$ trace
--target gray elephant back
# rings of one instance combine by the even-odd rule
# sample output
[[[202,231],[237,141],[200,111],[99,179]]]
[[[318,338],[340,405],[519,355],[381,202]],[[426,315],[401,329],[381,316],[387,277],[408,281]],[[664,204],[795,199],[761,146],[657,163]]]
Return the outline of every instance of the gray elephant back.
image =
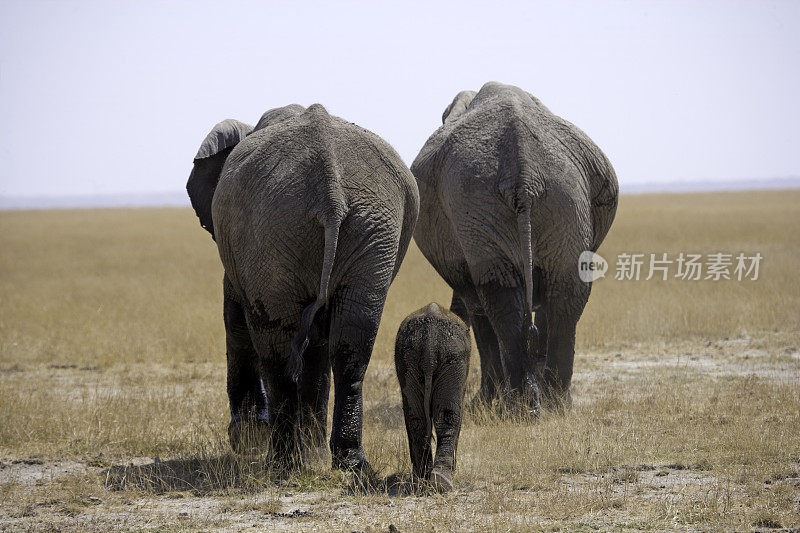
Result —
[[[293,105],[266,112],[251,134],[233,149],[220,179],[220,187],[226,182],[236,182],[237,188],[267,191],[297,186],[305,189],[304,201],[308,211],[316,215],[319,210],[345,210],[351,196],[358,196],[371,181],[385,181],[406,193],[410,187],[416,191],[415,182],[400,158],[387,143],[369,131],[327,113],[323,106],[315,104],[306,109]],[[367,172],[371,164],[376,165],[376,172]],[[230,184],[224,194],[229,194]]]
[[[443,125],[429,139],[410,168],[418,180],[436,187],[442,173],[459,172],[462,179],[474,178],[499,191],[511,209],[526,195],[542,195],[547,188],[562,187],[569,193],[575,189],[587,189],[593,204],[607,203],[617,195],[618,189],[614,171],[604,154],[583,131],[553,113],[536,98],[518,88],[490,81],[465,105],[451,106],[463,109],[456,116],[452,112]],[[583,175],[589,178],[584,184],[580,182]],[[463,98],[464,90],[456,99]]]
[[[305,108],[297,104],[291,104],[286,106],[272,109],[264,112],[253,130],[253,131],[257,131],[273,125],[275,125],[297,116],[305,112]]]
[[[320,292],[320,275],[327,250],[326,236],[334,239],[332,245],[336,260],[331,256],[329,284],[335,286],[347,266],[347,258],[379,233],[387,233],[396,244],[400,225],[414,227],[419,200],[415,179],[395,151],[382,139],[362,128],[329,114],[321,105],[315,104],[304,110],[290,106],[259,121],[264,127],[256,129],[234,148],[228,156],[212,204],[220,256],[233,287],[245,300],[265,306],[259,314],[270,317],[292,314],[291,310],[272,308],[272,302],[301,301],[305,298],[326,297]],[[329,235],[326,230],[339,227],[345,220],[382,221],[380,225],[356,231],[346,223],[337,247],[338,235]]]
[[[262,115],[255,128],[247,124],[234,119],[227,119],[216,124],[202,142],[194,159],[193,168],[187,183],[187,189],[192,206],[200,221],[202,227],[208,231],[214,239],[214,229],[211,205],[221,173],[229,155],[239,143],[254,131],[278,124],[305,111],[303,107],[295,104],[269,110]]]
[[[499,397],[506,385],[527,413],[537,410],[539,394],[533,361],[535,356],[546,360],[542,378],[548,393],[567,401],[574,357],[575,329],[592,287],[579,278],[577,265],[582,252],[597,249],[612,224],[617,205],[618,189],[616,174],[604,154],[580,129],[556,115],[530,94],[516,87],[490,82],[473,95],[466,91],[459,93],[444,115],[443,125],[429,138],[411,168],[418,181],[422,198],[419,222],[413,235],[421,251],[454,291],[453,306],[473,321],[482,362],[480,401]]]
[[[514,277],[512,265],[536,262],[536,258],[526,258],[526,233],[532,239],[545,238],[555,224],[586,226],[575,246],[596,250],[609,228],[616,209],[618,188],[615,172],[602,151],[578,128],[554,114],[536,98],[516,87],[490,82],[473,96],[467,91],[461,91],[446,112],[444,123],[428,140],[411,166],[421,192],[421,214],[415,237],[422,251],[452,287],[467,284],[474,280],[498,279],[507,284]],[[461,254],[452,252],[470,240],[463,237],[473,225],[480,231],[490,231],[488,246],[464,251],[472,264],[470,269]],[[525,212],[530,213],[530,228],[522,218]]]
[[[397,334],[396,347],[397,353],[409,363],[409,358],[424,360],[429,360],[437,364],[450,364],[469,356],[470,344],[469,329],[461,319],[443,306],[433,303],[412,313],[402,322]]]

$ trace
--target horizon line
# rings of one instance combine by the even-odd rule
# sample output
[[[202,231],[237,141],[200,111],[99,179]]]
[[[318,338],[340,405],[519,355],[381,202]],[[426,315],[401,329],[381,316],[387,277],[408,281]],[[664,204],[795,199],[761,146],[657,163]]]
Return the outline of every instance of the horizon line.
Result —
[[[63,195],[0,195],[0,211],[86,208],[185,207],[191,206],[186,190],[169,191],[140,192],[132,193],[110,193]],[[790,189],[800,189],[800,176],[752,180],[645,182],[620,185],[620,194],[677,193],[727,192]]]

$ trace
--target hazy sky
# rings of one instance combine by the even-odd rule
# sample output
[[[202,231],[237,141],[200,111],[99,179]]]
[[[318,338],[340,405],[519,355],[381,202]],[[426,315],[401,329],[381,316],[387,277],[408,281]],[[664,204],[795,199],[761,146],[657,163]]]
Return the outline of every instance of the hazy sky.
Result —
[[[489,79],[515,84],[539,97],[551,110],[583,128],[608,155],[622,183],[755,179],[800,175],[800,2],[410,2],[180,2],[176,1],[58,2],[0,0],[0,195],[71,195],[182,190],[199,144],[213,124],[229,116],[254,124],[264,110],[291,103],[323,103],[330,112],[374,131],[390,142],[409,165],[428,136],[439,125],[442,111],[460,89],[477,89]]]

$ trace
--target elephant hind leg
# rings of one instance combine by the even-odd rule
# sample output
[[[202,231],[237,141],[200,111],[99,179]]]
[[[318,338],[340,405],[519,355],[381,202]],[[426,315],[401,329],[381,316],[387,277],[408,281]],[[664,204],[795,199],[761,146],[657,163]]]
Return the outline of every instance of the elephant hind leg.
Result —
[[[537,381],[540,381],[541,375],[545,366],[547,357],[547,350],[548,326],[546,310],[546,304],[540,306],[535,313],[534,326],[535,326],[536,336],[531,344],[532,355],[534,355],[534,362],[536,370]]]
[[[471,320],[479,355],[481,371],[481,382],[479,390],[472,402],[473,407],[484,403],[491,405],[493,400],[504,394],[507,388],[506,375],[501,356],[499,343],[491,324],[485,315],[472,315]]]
[[[435,380],[431,405],[432,418],[436,433],[436,451],[432,469],[429,478],[430,482],[437,491],[444,492],[453,489],[452,476],[456,466],[456,454],[462,419],[462,407],[469,362],[467,355],[462,364],[454,364],[446,368]]]
[[[433,355],[421,349],[421,345],[426,345],[428,332],[419,327],[413,330],[401,328],[397,335],[395,354],[395,367],[402,394],[402,405],[412,467],[412,479],[416,482],[427,479],[433,462],[431,440],[431,434],[430,397],[426,405],[426,385],[425,372],[432,369]]]
[[[364,377],[372,352],[388,287],[388,279],[383,281],[365,276],[361,276],[351,282],[345,281],[340,289],[333,295],[329,349],[334,381],[334,408],[330,441],[333,468],[369,471],[370,467],[364,455],[362,440],[363,410],[362,386]]]
[[[403,410],[411,460],[413,477],[418,480],[424,480],[428,478],[433,462],[430,430],[426,426],[426,418],[423,409],[429,409],[429,406],[423,406],[421,400],[422,390],[423,384],[418,382],[418,388],[409,384],[403,387]],[[408,391],[417,401],[409,401],[406,395]]]
[[[304,355],[304,366],[299,382],[300,408],[300,423],[303,439],[304,453],[311,452],[320,456],[325,455],[326,441],[328,403],[331,380],[331,368],[327,344],[320,344],[312,343],[307,349]]]
[[[227,388],[230,405],[231,419],[228,429],[230,443],[234,451],[241,453],[251,450],[263,450],[267,448],[269,419],[266,394],[260,374],[258,355],[254,348],[243,309],[236,299],[230,282],[226,276],[223,284],[224,300],[223,315],[226,332]]]
[[[531,316],[526,316],[527,305],[522,284],[515,287],[505,287],[493,284],[477,286],[477,291],[492,327],[499,341],[500,353],[509,383],[512,402],[518,403],[518,407],[535,412],[538,408],[539,394],[535,379],[533,359],[528,351],[528,339]]]
[[[301,461],[301,444],[302,440],[299,429],[299,396],[297,384],[289,375],[285,358],[272,353],[266,360],[265,369],[265,375],[270,391],[269,414],[271,422],[270,446],[271,460],[278,468],[294,470],[300,467]],[[279,353],[288,353],[289,343],[288,338],[284,344],[285,350]]]
[[[337,252],[337,285],[328,298],[330,321],[328,350],[334,377],[334,404],[330,443],[333,468],[371,472],[370,466],[364,455],[362,438],[363,420],[363,380],[372,352],[386,298],[395,268],[394,260],[399,254],[398,236],[385,223],[379,231],[375,226],[378,214],[352,207],[343,223]]]
[[[547,339],[546,360],[542,377],[545,401],[549,406],[559,408],[571,406],[570,386],[573,373],[575,338],[577,324],[589,297],[591,286],[577,279],[566,277],[549,284],[545,307]]]

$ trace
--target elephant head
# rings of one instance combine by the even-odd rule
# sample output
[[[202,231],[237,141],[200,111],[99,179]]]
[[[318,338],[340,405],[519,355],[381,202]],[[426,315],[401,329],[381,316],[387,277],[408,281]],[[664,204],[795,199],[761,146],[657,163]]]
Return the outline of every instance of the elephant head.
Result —
[[[457,444],[461,425],[461,414],[469,363],[471,344],[468,327],[455,315],[435,303],[431,304],[409,315],[400,326],[395,345],[395,362],[398,379],[401,386],[403,407],[414,477],[429,481],[439,492],[452,489],[452,475],[455,468]],[[435,427],[437,442],[435,458],[432,458],[431,441]]]
[[[214,231],[211,210],[212,199],[226,159],[235,146],[253,130],[252,126],[233,119],[227,119],[218,123],[204,139],[194,159],[193,167],[187,185],[187,191],[196,214],[200,220],[201,226],[214,236]]]
[[[477,94],[475,91],[465,90],[458,93],[452,102],[447,107],[443,113],[442,118],[442,124],[446,123],[448,119],[453,119],[465,112],[467,108]]]

